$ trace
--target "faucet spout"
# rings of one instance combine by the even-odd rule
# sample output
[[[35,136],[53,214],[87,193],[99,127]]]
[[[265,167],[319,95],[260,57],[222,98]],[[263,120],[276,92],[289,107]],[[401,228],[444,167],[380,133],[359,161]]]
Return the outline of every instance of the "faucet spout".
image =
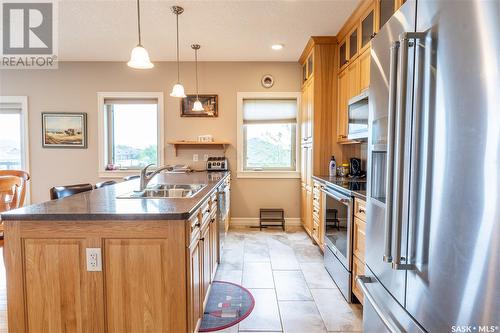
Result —
[[[140,175],[140,190],[141,192],[145,190],[148,184],[154,176],[161,172],[165,170],[170,170],[173,168],[172,167],[168,165],[157,168],[155,171],[149,172],[147,171],[149,167],[150,167],[155,164],[149,164],[142,169]]]

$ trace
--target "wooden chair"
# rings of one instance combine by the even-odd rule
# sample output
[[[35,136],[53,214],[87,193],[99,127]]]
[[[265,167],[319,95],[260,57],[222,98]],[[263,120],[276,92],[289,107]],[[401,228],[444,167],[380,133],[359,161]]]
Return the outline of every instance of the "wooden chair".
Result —
[[[25,202],[28,184],[30,180],[30,176],[27,172],[20,170],[0,170],[0,177],[7,176],[12,176],[20,178],[22,181],[22,185],[20,189],[20,195],[19,202],[18,206],[20,207],[24,206]]]
[[[85,183],[87,184],[81,184],[62,186],[57,186],[50,189],[50,196],[51,200],[64,198],[78,193],[89,191],[94,189],[94,186],[91,184]]]
[[[0,176],[0,212],[4,212],[13,209],[19,208],[21,203],[21,196],[23,185],[23,179],[15,176]],[[3,243],[3,233],[4,229],[3,227],[3,223],[0,223],[0,239]]]

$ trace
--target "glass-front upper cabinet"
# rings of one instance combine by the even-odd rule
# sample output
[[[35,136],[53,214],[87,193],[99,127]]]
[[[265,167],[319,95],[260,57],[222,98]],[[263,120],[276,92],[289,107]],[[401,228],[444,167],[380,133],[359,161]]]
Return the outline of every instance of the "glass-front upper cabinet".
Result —
[[[348,40],[349,38],[349,59],[350,59],[356,56],[358,52],[358,31],[357,26],[349,35]]]
[[[360,31],[361,41],[361,52],[368,46],[370,41],[375,35],[375,9],[373,4],[367,11],[361,19],[360,27],[361,33]]]
[[[313,73],[314,67],[313,58],[313,54],[315,53],[311,53],[308,58],[307,61],[307,75],[308,79]]]
[[[396,0],[378,0],[378,16],[379,20],[378,25],[378,29],[382,28],[384,24],[388,21],[393,14],[394,14],[396,6]]]
[[[302,82],[305,82],[307,79],[307,62],[302,65]]]
[[[342,41],[341,42],[339,48],[339,68],[343,68],[347,63],[347,43],[345,39]]]

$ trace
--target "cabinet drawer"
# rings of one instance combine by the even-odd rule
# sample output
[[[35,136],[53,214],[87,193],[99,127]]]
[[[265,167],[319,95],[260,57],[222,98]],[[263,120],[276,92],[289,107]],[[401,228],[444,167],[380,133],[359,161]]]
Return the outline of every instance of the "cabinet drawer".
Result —
[[[209,201],[207,199],[207,201],[203,203],[200,209],[201,211],[201,223],[204,224],[210,217],[212,213],[212,209]]]
[[[362,291],[359,288],[356,282],[356,277],[359,275],[363,275],[365,271],[364,263],[361,261],[355,256],[353,256],[352,275],[352,290],[353,294],[358,298],[362,305],[364,303]]]
[[[354,255],[358,257],[361,261],[365,262],[365,249],[366,237],[365,233],[366,223],[358,218],[354,216],[354,230],[353,235],[354,233],[353,242],[353,251]]]
[[[354,216],[364,221],[366,221],[366,202],[362,200],[356,198],[354,204]]]

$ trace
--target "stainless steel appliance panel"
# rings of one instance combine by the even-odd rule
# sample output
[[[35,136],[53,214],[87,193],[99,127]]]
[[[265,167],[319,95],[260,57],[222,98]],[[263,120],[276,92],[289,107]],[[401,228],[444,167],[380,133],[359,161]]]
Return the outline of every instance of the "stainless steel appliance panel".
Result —
[[[417,32],[425,32],[425,38],[419,40],[416,61],[417,76],[415,82],[415,125],[413,129],[414,142],[412,164],[414,176],[411,183],[412,195],[410,211],[410,261],[415,268],[408,271],[406,305],[408,312],[430,332],[449,332],[453,326],[468,325],[475,327],[500,326],[500,263],[499,259],[500,223],[500,177],[499,168],[500,146],[500,80],[499,76],[500,32],[500,1],[449,1],[419,1],[417,8]]]
[[[351,303],[352,299],[351,293],[352,289],[351,282],[352,284],[351,274],[341,263],[336,256],[329,247],[326,246],[324,252],[324,261],[325,267],[344,297],[348,303]]]
[[[394,144],[395,138],[399,135],[404,137],[411,125],[413,66],[409,65],[403,75],[399,50],[399,34],[415,30],[416,1],[408,0],[383,27],[372,41],[370,72],[370,110],[369,119],[370,125],[368,141],[367,216],[366,239],[366,263],[381,283],[403,307],[405,303],[406,271],[392,269],[392,254],[396,253],[396,231],[400,231],[401,240],[406,239],[407,227],[407,205],[409,190],[409,168],[403,164],[392,163],[398,155],[403,163],[408,156],[410,144],[409,140]],[[395,182],[391,182],[395,176],[402,180],[398,185],[399,198],[395,198],[394,188]],[[401,241],[398,246],[403,256],[406,252],[406,242]],[[392,227],[392,222],[401,222],[399,230]],[[413,60],[413,53],[408,51],[408,64]],[[398,133],[396,123],[399,119],[401,127]],[[406,89],[401,89],[403,78],[406,83]],[[398,214],[392,213],[395,207]],[[398,108],[401,116],[397,118]],[[365,328],[370,324],[365,321]],[[385,223],[387,216],[389,223]]]
[[[363,331],[369,333],[381,333],[385,332],[400,333],[424,333],[425,331],[415,319],[411,317],[403,307],[393,297],[383,286],[373,273],[366,267],[365,275],[357,278],[356,282],[364,294],[364,300],[363,313],[364,327]]]

